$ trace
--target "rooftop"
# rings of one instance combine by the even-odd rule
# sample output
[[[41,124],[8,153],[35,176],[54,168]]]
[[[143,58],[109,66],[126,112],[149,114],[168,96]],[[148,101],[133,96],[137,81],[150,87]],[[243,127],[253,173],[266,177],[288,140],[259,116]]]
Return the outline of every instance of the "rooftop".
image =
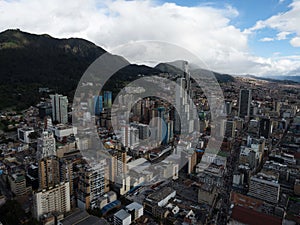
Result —
[[[116,213],[113,215],[121,220],[123,220],[130,216],[130,214],[123,209],[120,210]]]

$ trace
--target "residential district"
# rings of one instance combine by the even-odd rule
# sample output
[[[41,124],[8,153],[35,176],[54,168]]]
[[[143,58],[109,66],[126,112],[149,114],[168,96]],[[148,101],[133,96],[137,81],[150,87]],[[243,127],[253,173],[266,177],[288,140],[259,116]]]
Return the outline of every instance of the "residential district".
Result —
[[[167,74],[160,74],[163,77],[174,80],[177,85],[173,92],[177,102],[171,104],[168,100],[169,96],[160,91],[155,95],[133,100],[146,90],[141,86],[127,87],[118,97],[108,90],[86,99],[78,99],[80,104],[74,104],[77,98],[71,99],[56,93],[51,93],[37,104],[21,112],[9,110],[1,111],[0,178],[0,224],[88,225],[105,224],[123,225],[136,224],[265,224],[282,224],[291,225],[300,223],[300,139],[299,84],[267,81],[244,77],[236,77],[234,82],[219,83],[224,97],[214,96],[218,106],[216,114],[222,119],[213,118],[208,98],[202,89],[190,76],[186,70],[175,78]],[[158,82],[155,77],[148,76],[145,80],[169,90],[168,83]],[[87,88],[94,84],[84,83]],[[72,120],[76,115],[79,120]],[[39,91],[50,91],[46,88]]]

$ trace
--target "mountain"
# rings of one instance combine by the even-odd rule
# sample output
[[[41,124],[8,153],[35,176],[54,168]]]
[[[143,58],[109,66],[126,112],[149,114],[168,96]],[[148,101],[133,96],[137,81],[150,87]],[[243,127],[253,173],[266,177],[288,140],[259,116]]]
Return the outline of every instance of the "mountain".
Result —
[[[93,61],[106,52],[105,50],[91,42],[78,38],[60,39],[54,38],[46,34],[42,35],[38,35],[25,32],[18,30],[6,30],[0,34],[0,109],[11,107],[18,109],[23,109],[29,106],[37,103],[41,96],[38,90],[41,87],[47,87],[55,92],[61,93],[68,96],[72,99],[75,90],[79,81],[83,74]],[[116,73],[113,77],[118,80],[124,85],[139,74],[157,74],[158,70],[145,66],[129,65]],[[116,80],[109,82],[111,88],[120,89],[122,85],[118,86]]]
[[[183,74],[183,62],[185,61],[179,60],[178,61],[165,63],[160,63],[154,67],[157,69],[161,71],[162,72],[171,74],[174,76]],[[225,74],[221,74],[213,71],[202,69],[196,66],[190,65],[190,72],[193,74],[214,75],[216,78],[218,82],[223,83],[230,82],[234,82],[235,80],[235,78],[233,76]]]
[[[300,82],[300,76],[266,76],[262,77],[253,75],[246,75],[246,77],[253,78],[253,79],[262,80],[266,81],[279,83],[284,84],[288,84],[292,85],[295,84],[299,84]]]

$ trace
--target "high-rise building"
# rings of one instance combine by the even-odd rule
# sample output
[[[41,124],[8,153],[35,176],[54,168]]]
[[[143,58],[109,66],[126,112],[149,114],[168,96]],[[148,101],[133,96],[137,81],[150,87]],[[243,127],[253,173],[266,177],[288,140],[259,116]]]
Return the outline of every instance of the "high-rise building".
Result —
[[[134,126],[124,125],[121,128],[121,136],[122,142],[125,147],[128,147],[132,149],[138,146],[139,142],[139,129]]]
[[[252,98],[252,91],[247,89],[242,89],[240,90],[239,99],[239,111],[238,113],[239,117],[244,118],[247,116],[250,116],[250,109]]]
[[[33,196],[33,213],[34,217],[38,220],[40,220],[42,215],[53,212],[64,213],[70,211],[71,208],[69,190],[69,183],[67,182],[57,185],[53,188],[36,192]]]
[[[260,121],[260,129],[259,127],[260,136],[262,136],[267,139],[268,139],[271,133],[272,129],[272,125],[270,119],[271,118],[261,118]]]
[[[161,118],[157,120],[158,136],[158,140],[162,143],[160,144],[166,145],[168,141],[168,127],[166,122],[165,113],[165,109],[164,107],[160,107],[156,110],[158,110],[158,117]]]
[[[60,170],[59,159],[55,156],[49,156],[41,159],[38,164],[39,166],[39,189],[45,189],[53,187],[56,185],[58,185],[60,182]]]
[[[46,102],[42,103],[37,106],[39,110],[39,117],[42,119],[47,116],[52,116],[52,104],[49,102]]]
[[[110,163],[111,163],[110,168],[110,180],[113,182],[115,182],[116,177],[119,175],[126,174],[127,170],[126,160],[127,154],[125,150],[117,149],[119,150],[115,150],[111,153],[112,157]]]
[[[226,121],[225,124],[225,132],[224,136],[229,138],[233,138],[235,137],[236,123],[235,121]]]
[[[101,96],[94,96],[94,111],[95,115],[100,116],[100,115],[103,110],[103,97]]]
[[[45,157],[53,155],[56,155],[56,142],[52,132],[48,130],[43,132],[42,131],[41,138],[40,136],[37,140],[37,160],[40,160]]]
[[[139,139],[144,140],[149,138],[149,126],[145,124],[138,124],[137,129],[138,127],[139,133]]]
[[[104,108],[111,108],[112,106],[112,92],[110,91],[104,91],[103,95],[104,99]]]
[[[224,105],[225,109],[226,110],[224,110],[227,115],[230,115],[232,112],[232,101],[227,100],[226,102],[225,100],[225,107]]]
[[[53,95],[50,95],[51,99],[52,109],[52,117],[53,121],[56,121],[60,123],[67,123],[68,121],[68,100],[66,96],[65,96],[57,94]]]
[[[79,173],[79,177],[78,188],[77,199],[78,207],[82,209],[97,208],[98,206],[98,200],[105,192],[105,187],[106,183],[105,180],[107,176],[106,171],[107,164],[105,159],[102,160],[94,163],[92,161],[90,164],[86,164],[81,167]]]

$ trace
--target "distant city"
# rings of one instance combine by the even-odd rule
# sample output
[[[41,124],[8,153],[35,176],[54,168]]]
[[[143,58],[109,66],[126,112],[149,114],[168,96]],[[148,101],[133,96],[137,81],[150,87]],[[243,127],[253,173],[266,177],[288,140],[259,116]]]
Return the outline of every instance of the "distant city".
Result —
[[[1,110],[0,179],[0,221],[4,224],[57,224],[61,225],[110,224],[114,225],[151,224],[294,224],[300,223],[299,215],[300,203],[300,157],[299,150],[300,138],[299,93],[300,87],[298,83],[287,84],[270,80],[261,80],[250,77],[235,77],[233,81],[219,82],[225,98],[216,97],[220,119],[217,123],[213,123],[209,100],[202,89],[192,78],[187,61],[177,73],[160,73],[157,77],[172,80],[176,83],[175,89],[151,75],[144,79],[168,90],[172,90],[177,102],[172,104],[166,100],[171,97],[158,90],[157,96],[150,96],[134,101],[145,89],[141,86],[127,87],[118,95],[109,90],[105,90],[97,96],[90,96],[76,105],[73,100],[59,93],[53,93],[44,97],[35,105],[21,111]],[[217,142],[220,141],[220,147],[215,151],[209,147],[209,142]],[[75,114],[80,115],[80,120],[75,124],[71,121]],[[50,92],[48,88],[43,88],[39,91]],[[96,139],[91,133],[96,130]],[[95,85],[87,83],[86,87]],[[85,126],[90,123],[94,126]]]

